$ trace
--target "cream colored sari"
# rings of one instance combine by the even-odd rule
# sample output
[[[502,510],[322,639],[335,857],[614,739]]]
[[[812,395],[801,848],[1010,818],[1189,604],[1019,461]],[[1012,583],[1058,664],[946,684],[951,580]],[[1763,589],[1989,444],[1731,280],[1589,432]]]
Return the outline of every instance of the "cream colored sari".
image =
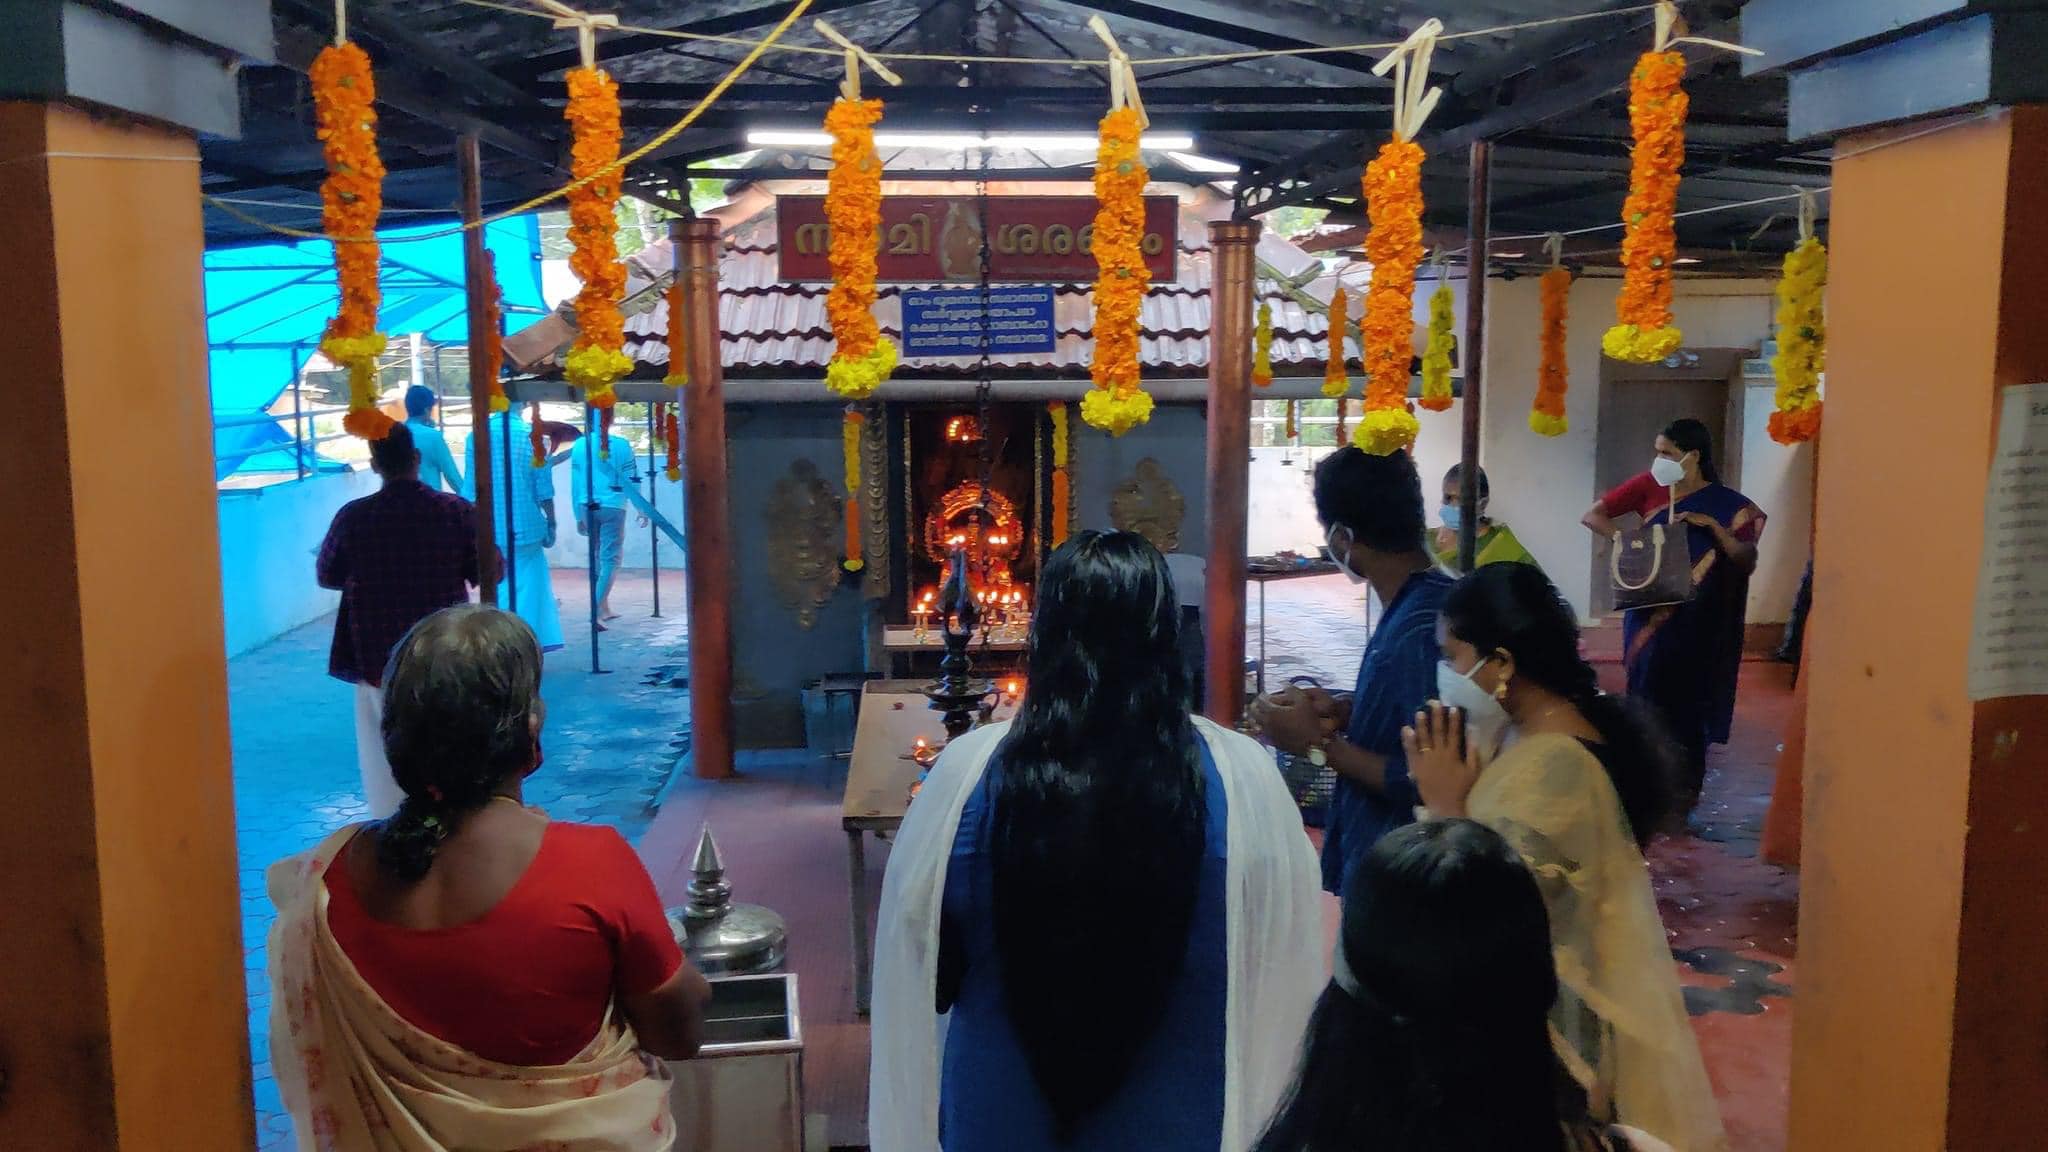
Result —
[[[641,1053],[631,1028],[609,1014],[595,1039],[572,1062],[555,1067],[520,1067],[490,1062],[432,1036],[403,1020],[364,982],[329,930],[324,873],[358,829],[342,829],[316,848],[273,865],[268,874],[269,895],[279,911],[267,945],[272,989],[272,1059],[281,1095],[294,1120],[300,1152],[670,1152],[676,1140],[666,1067]]]
[[[1499,832],[1516,848],[1536,876],[1548,908],[1561,993],[1551,1019],[1569,1050],[1563,1053],[1597,1098],[1613,1108],[1617,1121],[1660,1138],[1679,1152],[1720,1152],[1727,1147],[1719,1112],[1687,1014],[1646,868],[1607,773],[1597,758],[1573,737],[1544,733],[1509,744],[1483,771],[1466,801],[1468,815]]]

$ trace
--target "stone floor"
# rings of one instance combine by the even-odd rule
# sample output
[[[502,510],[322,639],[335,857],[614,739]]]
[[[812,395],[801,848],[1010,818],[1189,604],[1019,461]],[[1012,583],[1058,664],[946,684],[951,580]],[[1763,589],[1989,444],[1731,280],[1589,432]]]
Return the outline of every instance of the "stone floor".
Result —
[[[312,846],[330,832],[364,816],[355,752],[352,689],[325,676],[333,618],[307,625],[230,662],[229,679],[245,948],[259,1150],[290,1148],[290,1131],[269,1066],[269,1003],[264,951],[273,911],[262,886],[264,869],[274,861]],[[550,708],[544,743],[547,765],[527,784],[527,797],[560,818],[612,825],[636,843],[653,818],[659,793],[680,753],[687,726],[687,693],[670,685],[671,671],[684,663],[681,574],[662,574],[663,618],[649,618],[653,581],[646,572],[621,574],[613,606],[624,614],[601,639],[602,676],[591,674],[585,583],[580,572],[562,570],[555,573],[568,647],[548,657],[544,694]]]
[[[792,931],[788,967],[800,980],[806,1103],[815,1131],[836,1148],[864,1145],[868,1027],[851,1012],[846,844],[838,822],[845,767],[797,750],[745,754],[739,780],[712,784],[681,777],[665,788],[687,726],[686,694],[668,685],[683,660],[680,575],[663,578],[664,619],[648,619],[650,583],[644,573],[625,577],[615,598],[626,615],[605,638],[603,676],[591,676],[579,574],[556,573],[571,645],[548,663],[548,766],[530,785],[531,795],[558,816],[617,825],[636,842],[666,900],[680,902],[694,839],[708,821],[717,833],[738,899],[768,904],[786,917]],[[1693,834],[1655,845],[1650,865],[1695,1023],[1736,1152],[1782,1152],[1784,1138],[1797,878],[1756,861],[1756,842],[1789,697],[1783,668],[1746,665],[1735,740],[1717,753]],[[261,892],[261,868],[360,815],[348,689],[323,677],[330,623],[323,620],[232,662],[230,670],[260,1148],[287,1148],[289,1130],[269,1074],[263,941],[270,909]],[[1334,577],[1277,583],[1269,589],[1268,686],[1293,675],[1348,688],[1365,633],[1364,591]],[[869,847],[867,891],[878,892],[887,850]],[[1587,647],[1597,658],[1614,647],[1611,636],[1594,632]],[[1261,622],[1256,590],[1250,607],[1251,647],[1257,649]]]

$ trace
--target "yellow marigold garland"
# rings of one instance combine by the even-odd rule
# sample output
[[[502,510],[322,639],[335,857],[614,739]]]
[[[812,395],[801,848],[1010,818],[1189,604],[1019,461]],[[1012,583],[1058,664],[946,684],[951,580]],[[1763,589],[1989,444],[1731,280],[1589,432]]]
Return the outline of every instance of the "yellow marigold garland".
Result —
[[[1052,402],[1047,407],[1052,429],[1052,454],[1050,536],[1051,547],[1058,547],[1066,541],[1069,533],[1069,516],[1070,483],[1069,464],[1070,450],[1067,408],[1063,402]]]
[[[1366,379],[1364,410],[1352,440],[1363,451],[1383,456],[1411,445],[1420,427],[1407,402],[1413,333],[1413,301],[1415,273],[1423,257],[1421,219],[1423,204],[1420,177],[1423,151],[1414,141],[1397,136],[1384,143],[1364,174],[1363,187],[1371,227],[1366,254],[1373,267],[1363,323],[1363,357]]]
[[[1111,111],[1099,123],[1098,161],[1094,182],[1098,206],[1094,221],[1093,246],[1099,273],[1094,287],[1093,350],[1090,374],[1095,387],[1082,399],[1081,412],[1084,422],[1118,436],[1149,420],[1154,401],[1142,388],[1139,361],[1139,313],[1151,280],[1142,249],[1145,225],[1143,194],[1149,175],[1138,150],[1142,124],[1139,110],[1128,106]]]
[[[1786,255],[1777,294],[1779,305],[1776,315],[1778,349],[1771,362],[1776,379],[1775,410],[1769,420],[1769,432],[1774,441],[1788,445],[1810,441],[1818,433],[1822,410],[1818,381],[1825,364],[1825,326],[1822,302],[1827,273],[1827,253],[1819,239],[1809,236]]]
[[[381,255],[375,236],[381,209],[381,187],[385,172],[377,148],[374,80],[369,56],[353,42],[324,47],[311,66],[310,75],[319,137],[328,171],[321,188],[323,230],[332,241],[340,303],[319,344],[322,354],[349,373],[350,397],[343,428],[364,440],[382,439],[394,422],[378,408],[377,357],[386,349],[387,336],[375,330],[381,305],[379,278]]]
[[[667,371],[663,379],[665,385],[676,388],[684,387],[689,383],[686,359],[686,323],[683,300],[684,277],[680,264],[681,254],[678,250],[674,255],[677,265],[672,271],[671,280],[666,292],[666,304],[668,312],[667,341],[669,358]]]
[[[833,141],[825,209],[831,241],[828,256],[834,280],[827,298],[827,311],[836,346],[825,376],[828,389],[850,401],[866,398],[893,373],[898,357],[896,346],[881,335],[872,311],[875,302],[881,209],[881,165],[875,151],[873,125],[880,120],[884,106],[880,100],[851,100],[841,97],[829,109],[824,124]]]
[[[1629,108],[1634,141],[1630,185],[1622,216],[1626,231],[1621,255],[1625,275],[1617,306],[1617,324],[1603,334],[1602,349],[1610,358],[1635,363],[1657,363],[1679,349],[1683,334],[1672,323],[1672,279],[1676,250],[1674,215],[1680,168],[1684,158],[1684,126],[1689,100],[1682,87],[1685,59],[1677,51],[1644,52],[1631,75]]]
[[[1349,380],[1345,363],[1344,340],[1349,327],[1347,294],[1341,284],[1334,289],[1328,310],[1328,348],[1324,383],[1322,387],[1323,395],[1330,398],[1341,398],[1349,391]]]
[[[617,401],[612,384],[632,370],[632,360],[623,353],[623,319],[620,311],[627,275],[615,249],[616,209],[620,172],[612,172],[568,192],[571,250],[570,267],[581,283],[574,302],[579,334],[565,361],[565,376],[594,407],[607,411]],[[578,180],[601,171],[618,159],[621,134],[617,85],[603,70],[577,67],[566,74],[568,97],[565,116],[572,129],[571,171]]]
[[[850,403],[845,410],[842,426],[842,444],[844,460],[844,482],[846,493],[843,505],[845,521],[842,567],[849,572],[860,572],[863,568],[860,510],[860,453],[864,414]]]
[[[503,363],[502,324],[502,289],[495,273],[495,257],[487,248],[483,254],[483,271],[487,284],[483,348],[481,359],[477,367],[487,385],[489,412],[505,412],[509,410],[509,401],[500,378]]]
[[[1274,381],[1271,360],[1272,320],[1270,303],[1261,302],[1257,310],[1254,332],[1254,353],[1251,379],[1254,385],[1261,388],[1269,388]]]
[[[663,432],[666,450],[665,473],[670,482],[679,482],[683,478],[680,460],[680,432],[678,411],[680,403],[663,405],[666,410],[663,420]]]
[[[1430,297],[1428,338],[1421,368],[1422,388],[1420,406],[1430,411],[1443,411],[1449,409],[1453,403],[1452,372],[1452,353],[1455,346],[1454,325],[1454,295],[1448,284],[1440,282]]]
[[[1541,308],[1538,388],[1529,417],[1529,428],[1543,436],[1560,436],[1568,430],[1566,404],[1568,369],[1564,344],[1567,328],[1567,314],[1571,272],[1558,265],[1547,270],[1539,281]]]

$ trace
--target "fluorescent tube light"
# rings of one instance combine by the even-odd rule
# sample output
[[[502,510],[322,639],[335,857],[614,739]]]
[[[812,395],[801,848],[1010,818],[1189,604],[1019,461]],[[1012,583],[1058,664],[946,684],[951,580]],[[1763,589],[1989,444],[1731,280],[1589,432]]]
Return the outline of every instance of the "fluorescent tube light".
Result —
[[[1001,133],[990,134],[927,132],[884,132],[875,134],[876,146],[894,148],[925,148],[956,151],[981,148],[1038,151],[1093,152],[1098,148],[1097,136],[1079,133],[1053,134]],[[748,132],[747,143],[757,147],[829,147],[832,139],[826,132],[810,130],[756,129]],[[1145,150],[1174,152],[1192,149],[1193,138],[1187,134],[1149,133],[1141,136],[1140,144]],[[1214,171],[1237,171],[1234,166]]]

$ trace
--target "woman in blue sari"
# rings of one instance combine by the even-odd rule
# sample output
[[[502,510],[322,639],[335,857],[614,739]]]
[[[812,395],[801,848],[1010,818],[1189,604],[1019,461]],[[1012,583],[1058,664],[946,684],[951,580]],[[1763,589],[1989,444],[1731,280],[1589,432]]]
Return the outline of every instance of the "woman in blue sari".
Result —
[[[1694,804],[1704,780],[1707,746],[1728,742],[1743,648],[1749,579],[1757,564],[1757,549],[1767,515],[1741,493],[1721,483],[1714,461],[1710,431],[1700,421],[1680,418],[1656,438],[1652,468],[1608,493],[1585,515],[1584,522],[1593,531],[1612,537],[1616,531],[1614,518],[1633,512],[1641,516],[1645,526],[1668,523],[1672,514],[1684,525],[1693,565],[1694,597],[1681,605],[1632,610],[1624,616],[1624,657],[1629,694],[1656,705],[1685,754],[1688,777],[1680,783]]]

